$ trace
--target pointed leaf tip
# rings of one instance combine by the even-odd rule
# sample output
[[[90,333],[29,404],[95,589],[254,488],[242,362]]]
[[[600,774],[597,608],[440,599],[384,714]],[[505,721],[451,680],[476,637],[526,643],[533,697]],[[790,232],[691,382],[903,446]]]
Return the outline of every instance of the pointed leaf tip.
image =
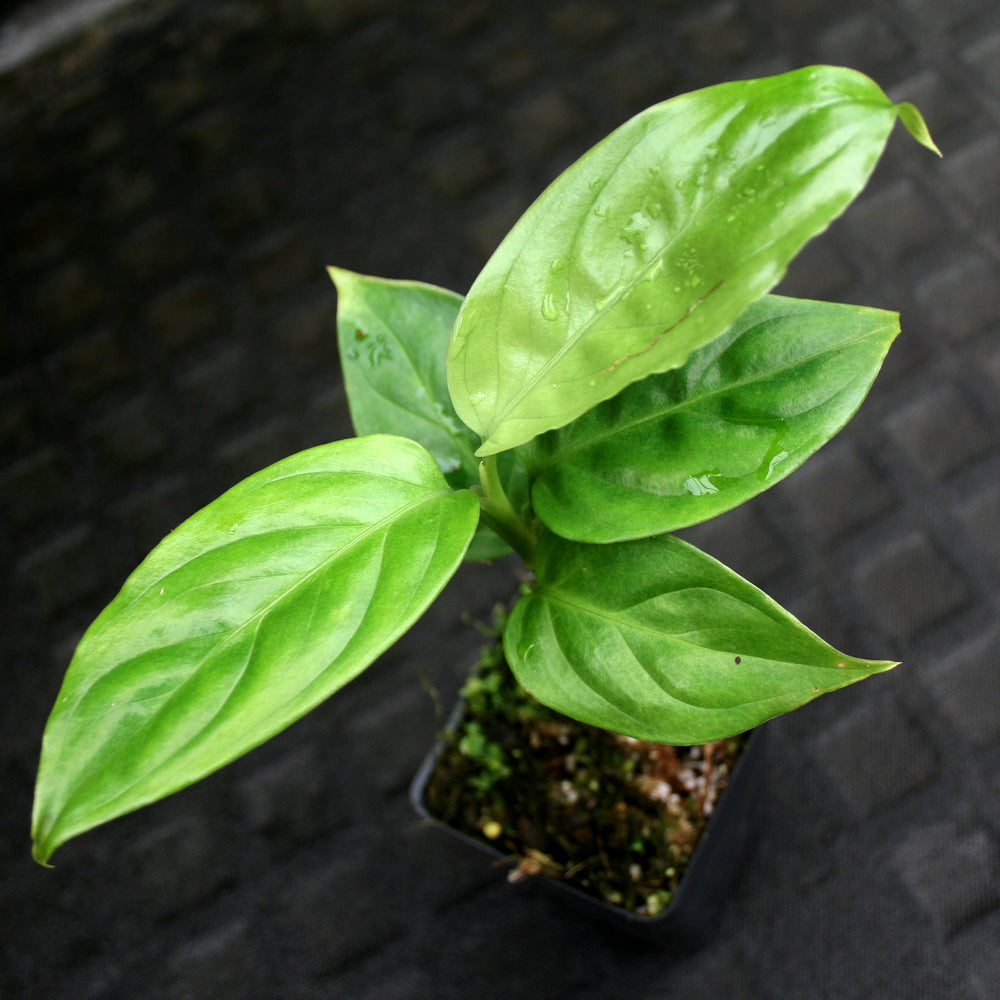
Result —
[[[939,156],[943,155],[931,136],[925,121],[922,115],[915,105],[908,102],[904,102],[897,105],[897,109],[900,119],[913,138],[921,144]]]
[[[641,739],[681,746],[728,737],[893,666],[891,661],[858,660],[835,650],[746,580],[673,534],[639,540],[595,545],[574,542],[544,533],[535,552],[536,588],[516,603],[504,631],[504,652],[519,682],[547,706],[584,722]]]
[[[53,869],[54,867],[49,860],[52,852],[48,850],[41,845],[37,843],[33,845],[32,858],[41,867],[48,869]]]

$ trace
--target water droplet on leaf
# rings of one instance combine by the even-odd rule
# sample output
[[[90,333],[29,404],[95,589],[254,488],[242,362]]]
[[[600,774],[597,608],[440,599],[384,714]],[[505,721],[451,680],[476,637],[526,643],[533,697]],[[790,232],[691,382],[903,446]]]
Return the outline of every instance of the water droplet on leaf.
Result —
[[[630,217],[628,224],[624,227],[626,232],[631,233],[635,233],[644,232],[650,226],[650,219],[642,212],[634,212]]]
[[[765,453],[757,470],[757,478],[761,481],[767,481],[776,471],[779,465],[789,457],[789,452],[782,447],[782,442],[787,431],[787,427],[782,420],[777,428],[773,440]]]
[[[711,482],[711,477],[720,475],[718,472],[706,472],[700,474],[688,477],[683,483],[683,487],[691,496],[702,496],[717,493],[719,492],[719,487]]]
[[[618,288],[613,288],[605,295],[595,298],[594,304],[597,311],[603,311],[617,299],[619,292]]]

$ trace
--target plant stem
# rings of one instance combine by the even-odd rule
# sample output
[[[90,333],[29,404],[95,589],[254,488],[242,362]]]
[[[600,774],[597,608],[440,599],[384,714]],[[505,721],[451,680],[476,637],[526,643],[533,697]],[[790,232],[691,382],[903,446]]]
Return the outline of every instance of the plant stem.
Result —
[[[480,496],[481,511],[484,521],[521,556],[527,566],[531,566],[533,561],[536,539],[530,527],[516,513],[502,486],[497,466],[496,455],[490,455],[480,463],[479,470],[482,490]]]

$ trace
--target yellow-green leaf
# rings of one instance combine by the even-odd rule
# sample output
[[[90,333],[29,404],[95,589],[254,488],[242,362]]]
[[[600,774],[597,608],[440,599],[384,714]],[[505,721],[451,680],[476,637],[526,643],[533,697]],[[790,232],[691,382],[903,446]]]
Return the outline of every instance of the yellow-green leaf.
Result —
[[[828,226],[864,187],[900,111],[872,80],[853,70],[820,65],[772,77],[723,84],[677,97],[644,111],[608,136],[558,177],[521,218],[479,275],[461,308],[448,355],[448,384],[458,416],[484,439],[476,454],[487,455],[520,445],[545,432],[563,426],[641,377],[681,366],[693,350],[722,334],[747,306],[775,285],[801,246]]]
[[[281,731],[363,670],[419,617],[458,567],[477,525],[479,506],[474,493],[450,490],[431,455],[416,443],[391,436],[370,436],[316,447],[280,462],[240,483],[169,534],[128,579],[122,590],[87,631],[74,656],[46,728],[36,790],[33,832],[35,858],[44,863],[66,839],[191,784]]]

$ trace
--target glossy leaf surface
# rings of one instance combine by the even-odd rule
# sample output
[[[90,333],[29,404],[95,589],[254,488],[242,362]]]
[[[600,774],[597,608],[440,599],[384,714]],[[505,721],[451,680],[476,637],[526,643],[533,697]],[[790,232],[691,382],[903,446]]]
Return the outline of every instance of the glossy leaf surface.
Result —
[[[449,353],[448,383],[457,413],[483,440],[480,456],[511,448],[567,423],[636,380],[682,365],[691,351],[721,334],[749,304],[773,287],[803,244],[828,226],[865,185],[897,116],[897,108],[873,81],[853,70],[814,66],[775,77],[724,84],[677,97],[644,111],[607,137],[557,178],[518,222],[479,275],[461,308]]]
[[[393,434],[413,439],[432,453],[453,488],[462,489],[478,484],[477,436],[458,419],[448,393],[445,368],[449,339],[462,299],[457,293],[425,283],[376,278],[333,267],[327,269],[338,293],[338,341],[343,375],[352,421],[356,434]],[[471,559],[494,559],[509,552],[509,547],[484,525],[480,525],[467,556]]]
[[[413,442],[396,437],[370,436],[317,447],[285,460],[245,480],[177,528],[148,556],[81,640],[47,726],[37,787],[33,832],[36,858],[44,862],[68,838],[188,785],[278,733],[362,671],[421,615],[456,569],[476,528],[479,506],[471,491],[452,492],[430,454]]]
[[[537,516],[556,533],[579,541],[604,542],[644,537],[701,522],[748,500],[788,475],[843,427],[863,401],[899,328],[897,314],[869,308],[767,296],[752,304],[723,336],[696,350],[681,368],[638,381],[565,427],[541,436],[518,451],[533,477],[532,500]]]
[[[588,545],[567,541],[550,534],[544,537],[536,555],[537,589],[516,605],[505,629],[504,652],[519,681],[543,703],[578,720],[657,743],[694,744],[738,733],[832,691],[894,666],[892,662],[858,660],[838,653],[747,581],[697,549],[672,535],[608,545]]]

